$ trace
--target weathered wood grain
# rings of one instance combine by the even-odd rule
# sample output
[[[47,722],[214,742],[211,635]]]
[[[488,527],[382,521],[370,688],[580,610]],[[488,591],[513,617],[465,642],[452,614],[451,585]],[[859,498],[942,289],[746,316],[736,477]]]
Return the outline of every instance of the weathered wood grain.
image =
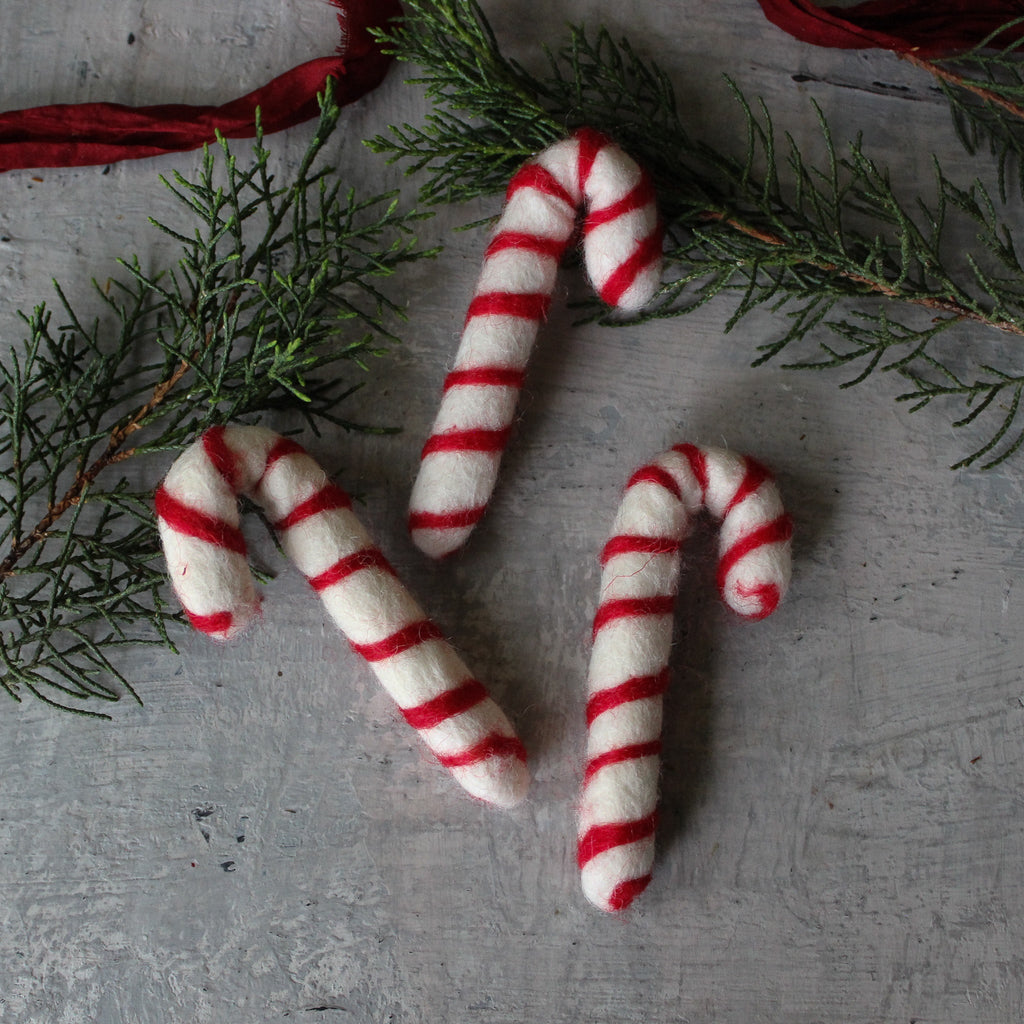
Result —
[[[836,377],[748,367],[755,347],[780,329],[764,315],[723,336],[728,306],[714,303],[684,321],[623,331],[576,327],[560,300],[543,332],[493,506],[464,554],[440,566],[426,564],[404,534],[405,501],[479,266],[483,235],[450,230],[486,210],[443,210],[424,232],[448,245],[442,258],[402,278],[413,318],[403,346],[377,366],[361,412],[403,417],[404,435],[306,438],[312,455],[339,469],[385,552],[515,720],[532,755],[536,782],[524,807],[501,814],[467,800],[406,727],[295,572],[286,568],[268,589],[264,624],[228,648],[182,634],[180,654],[138,655],[128,667],[147,703],[117,709],[113,725],[57,716],[39,706],[0,705],[0,1020],[14,1024],[250,1024],[254,1021],[707,1024],[1012,1023],[1024,1017],[1024,586],[1024,492],[1019,459],[988,475],[946,469],[962,450],[937,409],[909,417],[893,403],[898,381],[839,393]],[[708,537],[694,548],[680,605],[666,736],[663,808],[655,881],[628,917],[613,920],[588,907],[577,886],[573,820],[581,769],[587,640],[600,577],[596,559],[630,469],[676,440],[729,444],[773,466],[797,525],[793,589],[781,611],[761,624],[737,623],[715,599]],[[750,0],[491,2],[496,30],[525,61],[568,20],[605,21],[667,65],[696,128],[737,149],[743,140],[719,69],[769,100],[781,127],[812,140],[814,98],[846,133],[859,129],[898,179],[927,186],[933,149],[966,181],[973,173],[927,80],[890,56],[811,51],[771,29]],[[139,102],[224,99],[323,49],[334,15],[320,4],[264,0],[248,3],[10,0],[0,6],[0,95],[6,107],[90,98]],[[119,255],[166,256],[144,219],[170,211],[157,173],[196,166],[189,156],[103,168],[17,173],[0,178],[0,336],[16,339],[15,311],[48,296],[51,276],[82,297]],[[339,157],[355,184],[375,185],[390,173],[357,143],[386,124],[423,116],[423,98],[394,75],[380,92],[347,112]],[[285,162],[301,152],[305,128],[273,140]]]

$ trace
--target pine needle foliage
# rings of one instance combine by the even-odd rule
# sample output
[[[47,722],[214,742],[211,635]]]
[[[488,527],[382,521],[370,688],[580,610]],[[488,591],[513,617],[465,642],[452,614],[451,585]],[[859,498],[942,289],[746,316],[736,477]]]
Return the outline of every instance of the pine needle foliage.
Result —
[[[1020,60],[1024,40],[999,46],[999,39],[1010,29],[1019,30],[1024,19],[1018,17],[964,53],[928,61],[907,53],[901,56],[935,76],[940,90],[948,103],[958,136],[968,152],[975,154],[987,149],[995,162],[1001,199],[1006,203],[1011,184],[1024,198],[1024,68]]]
[[[844,372],[843,387],[861,383],[879,371],[896,374],[910,385],[897,399],[917,411],[940,401],[954,410],[953,424],[982,439],[956,466],[997,465],[1024,445],[1021,420],[1024,367],[995,365],[1024,333],[1024,268],[993,200],[980,182],[958,188],[934,162],[934,200],[904,200],[861,136],[840,147],[819,107],[814,108],[823,158],[809,159],[790,136],[779,136],[764,102],[751,102],[727,79],[736,101],[739,158],[693,137],[681,115],[671,79],[658,65],[606,31],[570,26],[566,43],[546,53],[546,68],[534,73],[504,54],[476,0],[408,0],[406,22],[383,33],[384,47],[421,70],[411,81],[423,85],[434,109],[421,126],[393,126],[368,145],[424,177],[420,195],[427,203],[460,202],[500,193],[522,161],[579,126],[588,125],[612,136],[653,174],[667,231],[667,283],[651,307],[635,318],[613,316],[593,303],[583,317],[619,326],[683,315],[714,299],[732,301],[727,329],[762,307],[778,314],[783,328],[758,348],[757,363],[785,355],[789,366]],[[950,260],[951,240],[968,231],[977,237],[977,254]]]
[[[262,136],[257,136],[251,162],[240,164],[225,141],[205,151],[199,172],[192,180],[178,174],[165,181],[191,225],[152,224],[181,245],[181,260],[158,274],[147,271],[136,257],[122,261],[120,278],[96,287],[103,313],[87,320],[58,285],[56,309],[43,305],[20,315],[26,336],[0,362],[0,623],[0,687],[18,702],[27,696],[82,714],[108,717],[93,708],[138,693],[116,662],[124,648],[151,644],[174,648],[168,627],[181,613],[165,601],[166,583],[149,491],[140,492],[122,472],[129,461],[145,477],[144,459],[151,456],[150,482],[176,452],[212,424],[252,419],[278,407],[297,409],[314,431],[325,422],[354,429],[339,407],[365,380],[366,360],[394,337],[389,324],[402,313],[381,287],[406,262],[433,254],[416,245],[417,213],[400,213],[394,193],[359,198],[323,159],[340,113],[327,90],[315,134],[290,182],[276,181]]]

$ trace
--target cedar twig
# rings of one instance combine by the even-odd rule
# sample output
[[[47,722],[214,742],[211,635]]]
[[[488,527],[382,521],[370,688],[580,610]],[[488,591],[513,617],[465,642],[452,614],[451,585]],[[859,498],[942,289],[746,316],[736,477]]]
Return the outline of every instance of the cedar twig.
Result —
[[[154,386],[152,397],[125,422],[112,430],[102,454],[85,469],[77,472],[74,479],[60,500],[49,506],[45,514],[31,531],[13,543],[8,554],[0,563],[0,580],[16,574],[16,566],[32,547],[44,541],[55,523],[68,511],[79,504],[82,495],[104,469],[129,459],[136,453],[134,449],[121,450],[129,437],[144,426],[149,417],[155,412],[193,365],[193,360],[181,361],[173,372]],[[233,310],[238,300],[236,292],[229,297],[228,305]],[[211,328],[206,340],[208,345],[214,335]],[[193,354],[193,359],[199,354],[197,349]]]
[[[932,61],[921,58],[909,52],[898,52],[898,56],[912,65],[931,74],[948,85],[967,91],[978,98],[1001,108],[1015,118],[1024,123],[1024,107],[1008,99],[997,91],[969,79],[964,74],[942,66]]]
[[[953,300],[945,300],[929,296],[908,295],[878,280],[844,270],[834,263],[808,261],[809,264],[828,274],[834,273],[855,285],[863,286],[865,293],[902,301],[936,312],[948,314],[958,320],[975,322],[1011,334],[1024,337],[1024,325],[1010,320],[994,320]],[[720,211],[708,211],[698,214],[700,220],[722,222],[739,233],[768,245],[784,247],[788,244],[786,239],[758,228]]]
[[[276,184],[261,134],[257,135],[252,163],[244,168],[224,143],[206,150],[193,180],[176,173],[166,184],[193,222],[182,230],[151,222],[183,247],[180,261],[159,273],[145,273],[135,259],[120,261],[128,277],[98,291],[107,314],[85,324],[60,286],[56,288],[66,323],[57,328],[46,305],[21,316],[29,330],[23,344],[0,358],[0,542],[9,548],[0,565],[0,688],[19,701],[27,694],[56,707],[96,717],[85,702],[112,701],[135,691],[113,660],[120,647],[154,644],[174,648],[169,627],[181,614],[165,600],[166,582],[149,492],[134,492],[127,478],[104,472],[156,453],[175,453],[213,423],[249,420],[285,407],[298,412],[316,433],[324,422],[343,429],[370,429],[339,414],[342,402],[362,385],[366,359],[395,337],[388,325],[403,313],[379,283],[407,263],[436,253],[418,247],[414,233],[423,215],[400,211],[395,192],[359,199],[319,157],[340,116],[327,89],[314,138],[289,182]],[[345,374],[343,362],[359,372]]]
[[[420,195],[426,203],[464,201],[500,193],[520,164],[564,133],[585,124],[613,137],[650,172],[658,191],[668,238],[666,283],[655,303],[635,317],[611,316],[594,301],[587,305],[587,319],[618,326],[683,315],[718,297],[736,300],[725,330],[759,307],[782,314],[778,335],[758,346],[757,363],[810,344],[813,354],[795,357],[788,365],[819,369],[853,368],[844,387],[886,370],[909,381],[910,390],[896,397],[914,409],[959,402],[952,425],[992,431],[958,465],[994,465],[1024,446],[1024,380],[1019,352],[1002,339],[1024,337],[1024,259],[1017,253],[1015,223],[978,182],[960,188],[935,161],[935,196],[926,200],[914,183],[898,183],[867,154],[869,142],[859,135],[840,151],[821,110],[815,107],[825,158],[812,163],[792,138],[778,139],[765,103],[750,103],[730,80],[737,102],[736,139],[717,148],[691,136],[669,75],[625,40],[571,25],[569,41],[547,54],[549,69],[534,74],[502,54],[477,0],[406,0],[406,21],[385,31],[384,44],[400,59],[415,65],[433,110],[421,126],[395,126],[369,144],[424,177]],[[952,107],[954,84],[975,86],[954,110],[965,145],[991,135],[1002,187],[1007,155],[1024,157],[1024,141],[995,122],[993,112],[1009,118],[1024,101],[1024,75],[1010,50],[991,60],[976,52],[957,58],[979,71],[973,84],[957,65],[937,70]],[[978,241],[974,252],[964,248],[965,228]],[[959,334],[956,346],[945,331],[953,326]],[[914,310],[933,314],[925,324]]]

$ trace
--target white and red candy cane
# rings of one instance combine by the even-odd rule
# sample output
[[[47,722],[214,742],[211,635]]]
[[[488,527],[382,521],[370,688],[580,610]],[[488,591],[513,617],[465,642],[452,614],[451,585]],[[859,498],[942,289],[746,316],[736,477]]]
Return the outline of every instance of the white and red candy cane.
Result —
[[[624,910],[651,880],[660,764],[663,694],[666,688],[682,544],[694,518],[703,508],[720,521],[718,584],[724,603],[747,619],[762,619],[776,609],[790,579],[792,526],[770,473],[752,459],[723,450],[679,444],[639,469],[630,479],[609,539],[602,552],[601,596],[593,625],[593,646],[588,679],[588,742],[578,834],[578,860],[584,894],[606,912]]]
[[[577,233],[578,213],[587,211],[581,227],[585,269],[604,303],[623,310],[638,310],[650,300],[660,284],[663,234],[649,177],[632,159],[606,137],[590,129],[584,129],[553,145],[522,167],[509,183],[505,206],[486,254],[453,367],[445,379],[442,401],[431,434],[422,451],[420,471],[411,495],[409,525],[414,542],[431,557],[445,557],[461,547],[484,512],[496,482],[500,460],[508,439],[528,359],[541,322],[547,316],[559,262]]]
[[[172,584],[194,627],[220,640],[235,636],[258,614],[260,601],[247,561],[245,542],[239,527],[238,495],[247,495],[262,507],[278,534],[284,550],[308,580],[355,651],[364,657],[398,705],[402,714],[461,785],[477,798],[501,806],[514,806],[529,786],[525,752],[508,720],[413,599],[353,513],[348,495],[329,481],[323,470],[298,444],[259,426],[212,427],[177,459],[156,493],[157,518]]]

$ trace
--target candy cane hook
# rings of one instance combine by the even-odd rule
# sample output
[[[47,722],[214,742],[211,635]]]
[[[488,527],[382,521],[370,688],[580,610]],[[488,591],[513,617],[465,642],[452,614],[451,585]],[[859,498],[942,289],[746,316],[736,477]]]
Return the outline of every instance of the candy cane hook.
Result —
[[[680,548],[693,518],[703,508],[720,521],[718,583],[725,604],[748,619],[764,618],[777,608],[790,579],[792,526],[770,473],[754,460],[724,450],[681,444],[664,453],[632,475],[602,556],[601,598],[593,624],[593,646],[588,679],[588,743],[578,835],[578,859],[584,893],[593,904],[606,911],[623,910],[649,884],[653,862],[662,718],[662,696],[667,685],[674,602],[680,569]]]
[[[263,508],[279,535],[284,550],[308,580],[355,651],[364,657],[398,705],[402,714],[461,785],[477,798],[502,806],[513,806],[524,796],[528,783],[525,752],[507,719],[413,599],[353,513],[348,495],[329,481],[320,466],[296,443],[258,426],[213,427],[177,459],[156,493],[157,520],[172,583],[194,627],[214,637],[226,640],[241,631],[258,614],[260,599],[248,567],[236,496],[246,494]]]
[[[653,188],[647,174],[615,144],[593,130],[583,129],[539,154],[516,173],[507,189],[506,204],[484,258],[483,268],[470,305],[454,366],[445,379],[442,402],[430,436],[422,451],[420,471],[411,495],[409,525],[414,542],[431,557],[444,557],[461,547],[482,515],[495,485],[501,456],[508,438],[529,355],[551,300],[559,262],[576,233],[578,212],[587,210],[582,229],[584,265],[601,299],[610,306],[629,311],[641,308],[651,299],[660,282],[662,237]]]

